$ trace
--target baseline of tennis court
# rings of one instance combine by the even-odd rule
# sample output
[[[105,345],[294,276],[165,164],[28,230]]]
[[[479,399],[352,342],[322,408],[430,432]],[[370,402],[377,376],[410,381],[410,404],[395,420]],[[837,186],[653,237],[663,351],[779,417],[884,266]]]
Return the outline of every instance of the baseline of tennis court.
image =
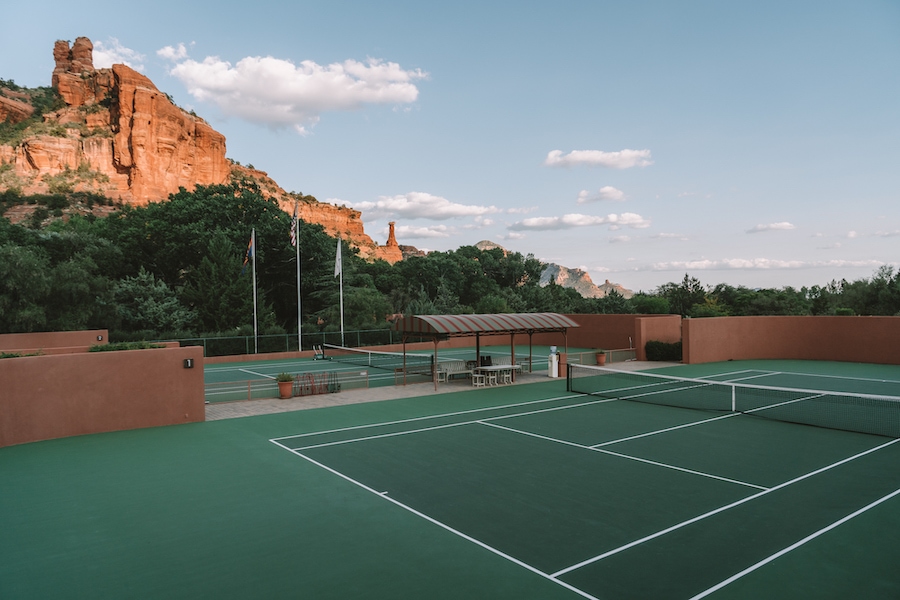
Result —
[[[270,441],[320,468],[371,493],[374,502],[388,502],[585,598],[682,598],[723,597],[743,587],[737,583],[789,557],[794,561],[810,543],[854,533],[854,523],[897,505],[900,494],[900,439],[786,423],[738,413],[722,413],[573,394],[560,394],[552,397],[485,408],[275,438]],[[711,375],[717,381],[776,375],[768,370],[740,369]],[[878,572],[872,585],[900,590],[896,575]],[[864,554],[884,552],[897,556],[888,537],[868,545]],[[861,568],[873,568],[857,549],[840,558],[843,562],[862,560]],[[843,386],[873,384],[846,378]],[[881,385],[897,388],[897,381],[880,381]],[[830,590],[819,590],[814,596],[829,597]]]

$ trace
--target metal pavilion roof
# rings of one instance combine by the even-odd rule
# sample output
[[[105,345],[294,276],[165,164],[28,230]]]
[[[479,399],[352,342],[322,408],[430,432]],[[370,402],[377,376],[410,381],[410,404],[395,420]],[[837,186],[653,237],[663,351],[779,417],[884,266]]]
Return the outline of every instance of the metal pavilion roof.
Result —
[[[481,335],[565,331],[569,328],[578,327],[577,323],[565,316],[555,313],[511,313],[504,314],[423,315],[409,316],[395,322],[392,329],[403,333],[431,337],[456,337]]]

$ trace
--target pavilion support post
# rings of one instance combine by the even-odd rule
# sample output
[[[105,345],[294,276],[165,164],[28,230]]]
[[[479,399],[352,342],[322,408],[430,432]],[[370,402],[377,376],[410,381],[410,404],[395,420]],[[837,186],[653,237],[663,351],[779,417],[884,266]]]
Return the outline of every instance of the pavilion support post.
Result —
[[[534,332],[529,330],[529,373],[534,372],[532,367],[533,363],[533,342],[532,337]]]
[[[481,366],[480,347],[480,336],[477,332],[476,335],[476,368]]]
[[[439,366],[438,357],[438,339],[435,335],[434,340],[434,356],[433,368],[432,370],[433,374],[434,388],[436,392],[438,389],[438,364]]]
[[[511,366],[515,366],[516,363],[515,358],[515,333],[511,333],[510,342],[510,348],[511,352],[510,356]],[[514,383],[515,381],[516,371],[514,367],[511,371],[512,373],[512,379]]]

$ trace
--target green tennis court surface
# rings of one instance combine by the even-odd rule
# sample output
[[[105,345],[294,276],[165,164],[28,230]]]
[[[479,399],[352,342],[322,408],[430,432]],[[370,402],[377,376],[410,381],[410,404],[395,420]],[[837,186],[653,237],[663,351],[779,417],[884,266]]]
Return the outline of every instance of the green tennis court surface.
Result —
[[[0,449],[0,531],[0,597],[439,598],[899,598],[900,438],[813,427],[757,417],[570,394],[561,380],[541,383],[52,441]],[[662,372],[726,381],[763,373],[781,378],[788,374],[825,375],[801,386],[851,392],[877,383],[881,393],[900,389],[900,366],[750,361],[672,368]]]

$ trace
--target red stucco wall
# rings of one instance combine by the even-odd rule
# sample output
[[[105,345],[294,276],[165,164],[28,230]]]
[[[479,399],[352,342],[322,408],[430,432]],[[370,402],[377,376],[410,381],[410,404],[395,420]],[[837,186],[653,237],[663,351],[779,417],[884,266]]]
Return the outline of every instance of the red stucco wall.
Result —
[[[202,348],[192,347],[20,357],[0,360],[0,446],[85,434],[201,421],[205,420],[205,407]],[[186,370],[183,363],[188,358],[193,359],[194,367]]]
[[[724,317],[683,320],[683,362],[691,364],[728,360],[767,359],[800,359],[859,362],[882,364],[900,364],[900,317],[801,316],[761,316],[757,317]]]
[[[27,354],[39,352],[46,354],[81,352],[93,345],[103,345],[108,343],[108,330],[87,330],[85,331],[50,332],[4,334],[0,335],[0,351]]]

